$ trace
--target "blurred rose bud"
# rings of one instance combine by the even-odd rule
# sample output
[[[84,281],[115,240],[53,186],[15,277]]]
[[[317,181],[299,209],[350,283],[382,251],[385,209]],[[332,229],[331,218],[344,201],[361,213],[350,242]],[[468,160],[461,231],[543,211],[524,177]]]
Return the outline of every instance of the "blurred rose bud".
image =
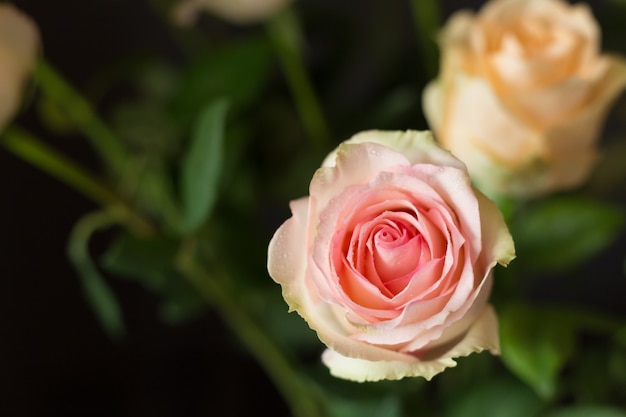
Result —
[[[39,34],[35,23],[28,17],[10,4],[0,4],[0,129],[4,128],[15,114],[21,102],[23,88],[27,78],[32,71],[34,67],[39,46]]]
[[[487,349],[496,354],[499,348],[497,317],[488,301],[493,279],[493,269],[497,263],[506,264],[514,257],[513,242],[502,216],[494,203],[472,187],[466,168],[460,161],[436,145],[429,132],[366,131],[354,136],[329,155],[310,181],[310,196],[291,202],[292,216],[277,231],[269,244],[268,269],[272,278],[282,286],[283,295],[290,308],[298,312],[328,347],[322,358],[334,376],[357,381],[372,381],[417,376],[429,379],[456,363],[454,358]]]
[[[442,145],[466,163],[475,183],[488,194],[528,197],[577,186],[586,180],[597,158],[596,144],[611,104],[626,86],[626,63],[622,58],[601,54],[599,28],[587,5],[582,4],[572,5],[560,0],[491,0],[476,14],[466,11],[456,12],[444,27],[440,36],[442,58],[439,78],[428,85],[424,92],[424,110],[431,128]]]
[[[199,13],[205,11],[233,23],[242,25],[260,22],[269,18],[292,1],[290,0],[181,0],[174,9],[174,20],[183,26],[191,26],[195,21]]]

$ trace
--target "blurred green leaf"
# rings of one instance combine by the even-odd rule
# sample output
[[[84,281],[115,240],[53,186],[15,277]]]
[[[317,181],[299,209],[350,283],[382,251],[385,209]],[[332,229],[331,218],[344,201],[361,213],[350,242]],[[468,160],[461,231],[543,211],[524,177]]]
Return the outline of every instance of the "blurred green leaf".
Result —
[[[102,261],[103,266],[114,273],[129,277],[144,279],[144,283],[149,289],[159,291],[166,287],[168,279],[168,274],[177,251],[178,246],[176,241],[160,238],[141,238],[126,234],[124,234],[115,240],[103,256]]]
[[[131,196],[135,206],[143,212],[148,213],[153,219],[158,220],[163,230],[169,233],[176,233],[180,230],[181,216],[181,210],[177,202],[174,180],[167,166],[158,158],[137,156],[134,161],[134,175],[130,175],[124,186],[128,188],[127,194]]]
[[[616,346],[611,352],[608,356],[608,374],[614,382],[620,383],[622,387],[626,387],[626,344],[623,344],[624,340],[620,341],[618,339],[616,344],[621,344],[621,346]],[[623,337],[626,332],[626,327],[621,336]]]
[[[579,406],[570,406],[553,410],[541,415],[541,417],[626,417],[626,411],[615,408],[600,405],[596,406],[592,405],[581,405]]]
[[[335,396],[329,397],[328,403],[329,413],[330,417],[402,417],[402,412],[401,403],[398,397],[392,395],[382,398],[358,398],[350,399],[346,397],[341,397]]]
[[[575,340],[574,328],[569,322],[556,313],[537,310],[528,306],[518,305],[510,305],[500,309],[499,314],[502,361],[512,373],[528,384],[542,397],[550,399],[556,392],[558,376],[561,370],[572,354]]]
[[[114,340],[120,339],[124,335],[125,331],[121,310],[114,294],[109,287],[91,258],[89,251],[89,242],[92,235],[100,229],[108,227],[118,222],[110,213],[102,211],[88,214],[78,220],[71,232],[67,249],[69,258],[81,278],[82,290],[106,333]]]
[[[165,109],[158,103],[148,100],[121,104],[115,107],[112,117],[112,123],[117,133],[134,152],[146,155],[165,157],[173,155],[178,150],[180,134],[169,117]]]
[[[252,102],[262,90],[266,83],[272,61],[271,48],[264,38],[254,37],[233,42],[211,51],[189,65],[189,71],[182,75],[178,92],[171,105],[173,114],[185,125],[193,115],[197,114],[207,101],[220,97],[228,97],[234,109],[239,110]]]
[[[312,330],[300,316],[294,312],[288,313],[288,305],[283,299],[279,291],[274,291],[277,289],[272,287],[272,291],[266,289],[258,288],[255,292],[250,294],[246,299],[246,303],[253,309],[259,312],[268,332],[272,334],[276,340],[287,346],[292,350],[302,352],[309,351],[313,349],[317,351],[321,348],[316,332]]]
[[[480,353],[470,355],[466,357],[461,357],[457,359],[457,366],[449,369],[437,376],[438,386],[442,391],[454,393],[462,393],[466,391],[468,386],[476,383],[478,379],[486,379],[490,378],[494,375],[494,371],[502,368],[498,358],[485,351]]]
[[[479,382],[469,385],[459,394],[442,401],[448,406],[444,417],[531,417],[541,408],[543,401],[533,391],[523,384],[510,378],[500,376],[483,380]]]
[[[222,167],[224,134],[227,105],[226,100],[218,100],[212,102],[200,113],[192,134],[191,142],[182,162],[181,183],[183,214],[183,233],[191,233],[201,226],[208,217],[216,201],[219,187],[219,181]]]
[[[177,241],[161,238],[141,238],[130,235],[122,235],[111,246],[103,256],[102,265],[109,271],[114,274],[137,280],[142,285],[162,297],[161,316],[168,323],[177,323],[193,317],[205,309],[205,304],[202,298],[174,268],[174,259],[178,250],[178,245]]]
[[[511,223],[511,230],[516,246],[517,258],[523,260],[525,266],[550,270],[572,269],[612,243],[624,224],[625,214],[621,209],[603,202],[577,197],[560,197],[542,201],[531,206],[524,211],[515,214]]]
[[[581,344],[572,365],[568,370],[567,375],[563,382],[566,387],[567,396],[575,399],[579,404],[613,404],[615,400],[621,402],[624,398],[623,394],[626,390],[626,350],[616,345],[607,344],[604,338],[593,339],[589,338],[584,345]]]

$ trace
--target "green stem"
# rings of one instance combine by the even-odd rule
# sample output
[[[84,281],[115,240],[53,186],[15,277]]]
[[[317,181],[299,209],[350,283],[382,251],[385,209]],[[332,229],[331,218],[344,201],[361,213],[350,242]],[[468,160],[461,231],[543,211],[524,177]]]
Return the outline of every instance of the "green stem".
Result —
[[[0,143],[8,150],[25,161],[38,168],[60,181],[73,188],[100,205],[119,211],[121,216],[127,220],[136,231],[145,234],[153,234],[153,226],[130,208],[126,202],[119,197],[105,185],[85,169],[28,133],[16,127],[9,127],[2,134]]]
[[[40,60],[34,73],[34,77],[41,90],[53,100],[64,112],[67,116],[85,136],[96,150],[107,165],[114,173],[119,174],[123,172],[129,156],[122,142],[97,115],[88,101],[79,93],[49,64],[45,60]]]
[[[286,77],[287,82],[291,90],[301,119],[308,134],[314,145],[323,149],[327,148],[330,143],[330,134],[314,90],[307,73],[306,67],[302,59],[301,50],[302,38],[298,20],[292,10],[288,8],[273,16],[266,24],[267,33],[273,44]]]
[[[437,73],[439,56],[436,40],[437,33],[440,25],[440,15],[437,0],[410,0],[411,2],[413,17],[417,38],[418,45],[422,53],[422,60],[425,70],[427,79],[430,80],[436,77]]]
[[[122,311],[113,292],[107,284],[91,257],[89,250],[89,242],[92,236],[99,230],[105,229],[115,225],[122,220],[113,212],[103,210],[84,215],[77,221],[70,234],[67,249],[68,257],[78,273],[84,295],[89,302],[104,331],[114,340],[118,341],[122,339],[126,333]]]
[[[283,353],[269,337],[266,333],[244,310],[227,289],[228,277],[223,276],[224,272],[214,272],[222,275],[221,279],[209,273],[194,259],[193,248],[188,246],[183,248],[177,260],[178,268],[207,301],[218,310],[222,318],[230,327],[249,350],[266,372],[290,407],[294,416],[299,417],[321,417],[325,415],[321,401],[314,395],[318,392],[303,379],[293,368]]]

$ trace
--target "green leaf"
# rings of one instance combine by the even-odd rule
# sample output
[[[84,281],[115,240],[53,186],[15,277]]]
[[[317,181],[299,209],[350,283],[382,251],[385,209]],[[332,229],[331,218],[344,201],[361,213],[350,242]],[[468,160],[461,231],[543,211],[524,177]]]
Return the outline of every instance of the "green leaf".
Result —
[[[526,266],[547,270],[562,270],[574,268],[612,243],[624,224],[625,215],[622,210],[603,202],[577,197],[561,197],[542,201],[515,215],[511,225],[511,230],[516,246],[517,258],[523,260]]]
[[[571,406],[553,410],[540,417],[626,417],[626,411],[607,406],[597,405],[599,406],[589,405],[582,405],[578,406]]]
[[[126,195],[132,196],[132,203],[136,209],[152,219],[163,231],[175,235],[181,231],[181,209],[177,196],[176,183],[169,166],[161,158],[144,154],[140,154],[132,158],[126,173],[126,180],[120,186],[121,191]]]
[[[521,305],[510,305],[499,310],[501,350],[501,357],[503,362],[512,373],[532,387],[541,397],[550,398],[556,393],[558,375],[572,354],[575,338],[573,326],[559,314],[549,311],[542,311]]]
[[[85,296],[105,331],[112,339],[117,340],[123,337],[125,330],[121,311],[114,294],[110,289],[91,258],[89,251],[89,241],[91,237],[97,230],[108,227],[118,221],[108,212],[95,212],[84,216],[76,223],[70,235],[67,248],[69,258],[79,275]]]
[[[301,317],[293,312],[288,313],[288,306],[282,298],[279,291],[270,291],[259,288],[253,294],[249,304],[255,303],[259,305],[258,310],[268,332],[278,341],[292,350],[304,352],[314,349],[319,349],[319,340],[316,334],[306,323]]]
[[[533,391],[523,384],[510,378],[499,377],[488,379],[469,385],[460,393],[451,398],[442,399],[447,406],[445,417],[526,417],[533,416],[542,406],[543,402]]]
[[[220,97],[228,97],[233,106],[237,110],[247,106],[262,90],[266,83],[272,63],[272,55],[270,46],[264,38],[255,37],[229,43],[223,47],[212,50],[197,61],[190,64],[189,71],[182,76],[178,94],[174,99],[171,106],[175,116],[185,125],[189,120],[189,116],[197,113],[207,101]]]
[[[575,363],[571,368],[567,374],[567,379],[563,381],[569,396],[582,404],[595,404],[608,403],[611,398],[612,392],[616,390],[619,385],[613,375],[616,369],[614,365],[620,365],[613,362],[618,356],[614,355],[619,350],[610,348],[606,343],[606,339],[600,339],[600,343],[587,343],[580,350],[576,356]]]
[[[191,233],[201,226],[208,217],[216,201],[217,197],[222,166],[224,133],[227,104],[225,100],[217,100],[206,106],[199,116],[193,131],[190,145],[182,162],[181,183],[183,214],[183,223],[182,227],[184,233]]]
[[[330,417],[402,417],[402,412],[401,403],[398,397],[389,395],[383,398],[362,398],[350,399],[346,397],[329,397],[328,404]]]
[[[178,250],[178,242],[163,238],[142,238],[131,235],[122,235],[111,246],[104,255],[102,261],[103,267],[114,274],[134,279],[146,288],[161,296],[162,302],[160,313],[165,322],[174,324],[179,323],[196,316],[205,309],[205,303],[200,296],[177,271],[174,265],[174,260]]]
[[[166,111],[160,103],[144,99],[143,101],[119,104],[113,109],[111,119],[116,132],[136,154],[146,155],[165,158],[176,153],[180,135]]]
[[[116,274],[141,279],[143,284],[148,288],[154,291],[161,291],[167,286],[168,272],[172,267],[172,263],[177,251],[177,241],[159,238],[142,238],[127,234],[123,234],[115,240],[102,257],[102,265],[108,270]]]

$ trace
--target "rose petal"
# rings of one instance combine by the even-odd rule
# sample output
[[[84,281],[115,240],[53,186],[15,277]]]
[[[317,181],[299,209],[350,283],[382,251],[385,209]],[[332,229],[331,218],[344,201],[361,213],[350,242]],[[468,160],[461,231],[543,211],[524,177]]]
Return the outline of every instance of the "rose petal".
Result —
[[[579,110],[575,117],[565,123],[557,123],[548,130],[546,139],[548,146],[555,155],[580,151],[587,151],[597,141],[599,132],[606,116],[609,107],[624,90],[626,86],[626,58],[608,55],[603,60],[606,70],[594,88],[593,94],[588,97],[584,107]]]
[[[316,171],[310,185],[310,195],[315,197],[321,207],[327,207],[331,199],[348,187],[367,183],[380,172],[396,170],[400,166],[407,166],[411,164],[404,155],[389,148],[376,143],[365,143],[361,146],[355,146],[350,143],[343,143],[336,149],[336,166],[328,167],[324,166]]]
[[[304,280],[306,275],[308,236],[307,229],[309,198],[301,198],[290,203],[292,216],[279,227],[270,241],[268,248],[268,255],[267,268],[271,277],[282,286],[283,296],[290,307],[290,311],[298,309],[301,304],[302,293],[306,291]]]
[[[315,264],[319,270],[318,277],[314,280],[319,287],[320,296],[329,302],[343,302],[352,303],[349,297],[344,297],[338,284],[336,267],[344,263],[340,260],[348,253],[344,248],[344,237],[350,234],[350,230],[365,221],[374,213],[370,212],[371,207],[377,208],[386,200],[411,202],[411,196],[405,194],[402,190],[407,188],[403,178],[408,176],[402,174],[382,173],[369,184],[361,186],[348,186],[327,204],[326,209],[312,218],[323,219],[316,226],[316,233],[312,257]],[[419,193],[422,199],[433,204],[438,199],[438,195],[426,182],[411,178],[406,178],[411,187],[412,193]],[[376,300],[375,303],[386,303],[380,296],[381,300]],[[365,144],[367,149],[375,144]],[[335,184],[328,184],[329,188],[334,188]],[[334,172],[329,172],[329,176],[335,176]],[[332,171],[336,168],[325,168]]]
[[[524,89],[506,94],[500,94],[504,105],[510,109],[527,124],[534,129],[545,130],[564,121],[569,122],[575,119],[576,114],[586,104],[606,72],[607,66],[604,61],[599,61],[595,67],[595,71],[584,78],[576,75],[565,78],[544,88],[536,89]],[[552,64],[558,66],[557,62]]]
[[[511,169],[524,164],[529,160],[541,154],[543,150],[543,146],[539,132],[534,131],[517,120],[501,103],[487,82],[478,78],[471,78],[458,74],[450,88],[446,93],[447,110],[444,116],[444,130],[438,133],[444,147],[454,150],[455,155],[466,163],[471,177],[480,174],[485,175],[484,171],[477,169],[476,162],[480,163],[476,153]],[[489,119],[489,123],[484,122]]]
[[[501,212],[496,204],[485,196],[480,190],[474,189],[479,206],[481,231],[483,242],[483,258],[485,262],[484,269],[490,269],[497,263],[506,267],[515,257],[514,241],[508,230],[507,225]]]
[[[407,377],[415,377],[419,376],[429,380],[435,375],[441,372],[446,368],[456,366],[455,360],[449,359],[445,359],[438,361],[415,361],[410,363],[395,361],[371,361],[343,356],[330,349],[326,349],[322,356],[322,361],[330,370],[331,375],[340,378],[359,382],[389,380],[398,380]]]
[[[454,157],[448,152],[440,148],[434,141],[432,135],[429,131],[388,131],[371,130],[360,132],[344,142],[344,144],[350,144],[371,143],[380,144],[402,154],[410,163],[410,165],[419,164],[431,164],[444,167],[449,166],[464,170],[466,168],[461,161]],[[341,145],[328,155],[323,162],[322,167],[330,167],[335,166],[339,150]]]
[[[328,348],[321,357],[324,364],[329,367],[331,374],[337,377],[359,382],[385,380],[383,379],[396,380],[406,377],[414,377],[419,376],[429,380],[447,368],[456,366],[455,358],[464,356],[487,349],[495,354],[499,352],[499,344],[497,328],[497,318],[492,306],[486,306],[480,316],[460,342],[446,352],[442,356],[432,360],[422,361],[416,358],[410,363],[403,361],[371,361],[343,356]]]

